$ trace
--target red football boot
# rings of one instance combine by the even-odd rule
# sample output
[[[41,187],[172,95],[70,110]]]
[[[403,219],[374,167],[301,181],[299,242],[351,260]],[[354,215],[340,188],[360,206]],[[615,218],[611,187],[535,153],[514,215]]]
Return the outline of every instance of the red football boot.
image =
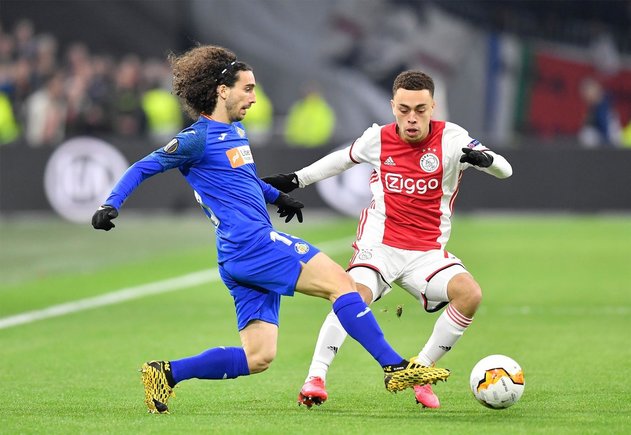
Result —
[[[430,384],[427,384],[422,386],[418,385],[414,386],[414,390],[417,403],[421,404],[423,407],[430,408],[440,408],[440,403],[438,398],[433,391]]]
[[[328,396],[323,379],[319,377],[312,377],[304,384],[298,396],[298,404],[300,405],[304,404],[310,409],[314,404],[319,406],[327,400]]]

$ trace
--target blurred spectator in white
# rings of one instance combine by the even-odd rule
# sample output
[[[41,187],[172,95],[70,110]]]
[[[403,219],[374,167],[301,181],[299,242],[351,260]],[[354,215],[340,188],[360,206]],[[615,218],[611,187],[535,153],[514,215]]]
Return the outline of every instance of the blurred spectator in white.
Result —
[[[141,68],[142,64],[139,58],[134,55],[127,55],[120,63],[115,73],[114,87],[110,101],[110,112],[112,123],[112,129],[114,133],[124,136],[139,136],[145,132],[146,122],[142,105],[141,78]]]
[[[62,73],[56,73],[47,80],[45,86],[34,93],[25,101],[25,135],[27,142],[30,146],[36,147],[53,145],[54,146],[58,145],[65,137],[65,130],[67,107],[64,92],[64,77]]]
[[[586,103],[587,109],[585,120],[581,129],[578,135],[579,142],[585,147],[590,148],[601,146],[619,146],[621,139],[621,128],[619,116],[615,110],[610,96],[599,82],[593,78],[587,78],[581,83],[580,92],[582,97]]]
[[[151,139],[157,142],[165,142],[172,138],[173,134],[181,129],[183,125],[183,116],[178,99],[170,92],[171,86],[170,82],[171,74],[170,69],[164,61],[155,59],[146,60],[143,70],[144,74],[144,80],[147,85],[147,89],[142,96],[142,106],[147,124],[147,130]]]
[[[335,113],[319,90],[317,85],[313,84],[308,84],[305,89],[303,98],[295,102],[290,108],[285,123],[285,140],[288,145],[302,147],[316,147],[327,145],[333,133],[335,126]]]

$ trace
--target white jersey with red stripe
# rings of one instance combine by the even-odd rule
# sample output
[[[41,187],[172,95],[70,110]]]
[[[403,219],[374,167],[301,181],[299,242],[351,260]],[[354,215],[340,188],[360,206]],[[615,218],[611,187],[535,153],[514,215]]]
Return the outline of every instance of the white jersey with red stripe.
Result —
[[[373,197],[371,205],[362,212],[357,232],[357,239],[370,244],[380,243],[401,249],[423,251],[445,248],[450,235],[453,204],[458,192],[462,171],[471,165],[459,161],[464,147],[487,151],[477,140],[470,137],[467,131],[455,124],[441,121],[431,121],[429,135],[422,142],[411,144],[403,141],[397,133],[395,123],[382,126],[374,125],[352,144],[349,151],[350,159],[356,163],[368,163],[375,168],[369,182]]]

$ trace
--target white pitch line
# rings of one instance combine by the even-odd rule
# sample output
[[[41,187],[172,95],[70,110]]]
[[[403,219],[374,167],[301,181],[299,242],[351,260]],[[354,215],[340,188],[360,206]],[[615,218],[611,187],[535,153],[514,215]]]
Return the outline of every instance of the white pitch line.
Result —
[[[219,279],[218,269],[215,268],[211,270],[196,272],[178,277],[146,284],[121,289],[98,296],[55,305],[43,309],[26,312],[0,319],[0,329],[3,329],[44,319],[61,316],[76,312],[115,304],[156,294],[168,292],[203,284]]]
[[[152,295],[170,292],[192,287],[220,280],[218,268],[195,272],[177,277],[136,286],[121,289],[101,295],[51,306],[43,309],[30,311],[0,319],[0,330],[54,317],[58,317],[77,312],[120,303]],[[319,249],[328,254],[336,254],[344,249],[348,249],[352,239],[346,238],[322,243],[318,245]]]

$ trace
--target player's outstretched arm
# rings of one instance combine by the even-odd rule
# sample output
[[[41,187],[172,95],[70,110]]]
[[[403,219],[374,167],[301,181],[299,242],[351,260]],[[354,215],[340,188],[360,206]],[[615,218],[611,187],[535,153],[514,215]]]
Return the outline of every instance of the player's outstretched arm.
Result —
[[[262,180],[273,186],[279,190],[286,193],[290,192],[298,187],[303,188],[315,182],[337,175],[353,166],[357,162],[353,162],[350,157],[349,148],[345,148],[331,153],[320,159],[308,166],[294,173],[284,174],[278,174],[262,178]]]
[[[117,183],[103,205],[95,212],[92,218],[92,226],[96,229],[108,231],[116,226],[110,221],[114,219],[118,216],[118,211],[125,200],[144,180],[160,172],[164,172],[164,168],[160,163],[153,159],[150,155],[132,165],[125,173]]]
[[[508,161],[502,156],[489,150],[479,150],[467,148],[462,148],[463,155],[459,158],[461,163],[467,163],[477,167],[486,172],[496,177],[501,179],[510,177],[512,174],[512,167]]]

